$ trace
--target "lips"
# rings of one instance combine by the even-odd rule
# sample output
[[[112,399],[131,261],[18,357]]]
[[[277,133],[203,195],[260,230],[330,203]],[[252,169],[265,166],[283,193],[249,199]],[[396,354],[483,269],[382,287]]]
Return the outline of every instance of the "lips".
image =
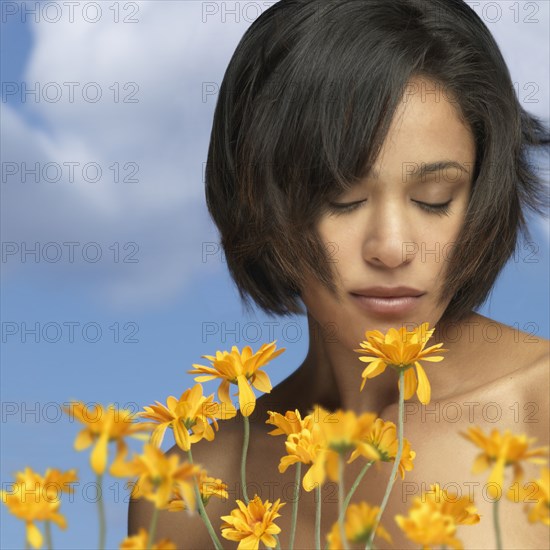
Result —
[[[367,296],[351,293],[352,299],[360,309],[374,315],[388,317],[399,317],[412,311],[419,305],[422,295],[414,296],[386,297],[376,296]]]
[[[351,294],[359,296],[378,298],[389,298],[412,297],[417,297],[422,296],[426,292],[415,288],[406,286],[385,287],[381,286],[377,286],[351,291]]]

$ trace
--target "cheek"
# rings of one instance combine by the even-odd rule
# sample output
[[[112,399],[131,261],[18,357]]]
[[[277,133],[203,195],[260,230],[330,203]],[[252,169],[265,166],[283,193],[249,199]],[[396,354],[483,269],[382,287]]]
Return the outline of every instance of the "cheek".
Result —
[[[460,209],[459,213],[453,213],[450,218],[445,217],[439,218],[428,226],[424,227],[419,239],[422,244],[419,250],[419,252],[424,248],[426,252],[431,251],[439,251],[440,256],[446,251],[448,253],[456,242],[460,233],[464,220],[465,210]],[[436,253],[432,259],[438,258],[438,262],[442,259]],[[430,261],[429,254],[426,259],[422,261]]]
[[[326,253],[327,259],[330,262],[333,269],[340,273],[345,273],[346,270],[344,266],[348,265],[350,261],[354,261],[357,258],[358,250],[360,254],[362,243],[361,237],[353,226],[343,227],[333,224],[330,226],[325,226],[320,234]]]

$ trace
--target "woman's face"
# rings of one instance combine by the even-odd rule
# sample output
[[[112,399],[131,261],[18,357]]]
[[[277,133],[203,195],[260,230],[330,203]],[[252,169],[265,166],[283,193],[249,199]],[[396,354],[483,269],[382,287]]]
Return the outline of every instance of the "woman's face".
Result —
[[[449,260],[452,245],[459,233],[467,208],[475,159],[475,143],[470,129],[461,122],[453,103],[441,87],[419,79],[412,82],[417,93],[405,96],[397,110],[380,153],[371,172],[360,183],[337,198],[332,204],[342,205],[356,203],[351,210],[332,210],[321,216],[317,228],[335,270],[340,302],[315,279],[309,280],[301,295],[309,314],[334,337],[352,349],[363,338],[365,330],[377,329],[383,331],[407,323],[414,325],[429,321],[431,328],[441,317],[447,304],[437,306],[437,297],[442,289],[443,275]],[[370,287],[386,287],[408,286],[423,293],[420,297],[395,300],[357,297],[357,293],[372,294]],[[452,165],[415,173],[431,163],[452,163],[463,166],[464,172]],[[430,207],[425,205],[448,205],[441,208]],[[439,90],[438,96],[428,91]]]

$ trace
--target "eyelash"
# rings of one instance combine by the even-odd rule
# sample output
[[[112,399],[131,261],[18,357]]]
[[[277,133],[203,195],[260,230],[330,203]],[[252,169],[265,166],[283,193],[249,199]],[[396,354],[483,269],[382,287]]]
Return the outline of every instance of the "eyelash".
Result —
[[[449,216],[449,206],[452,201],[452,199],[447,202],[440,204],[430,204],[417,201],[413,201],[423,210],[440,216],[445,215]],[[331,212],[337,215],[352,211],[359,207],[363,203],[367,201],[359,201],[354,203],[344,204],[329,203],[329,208]]]

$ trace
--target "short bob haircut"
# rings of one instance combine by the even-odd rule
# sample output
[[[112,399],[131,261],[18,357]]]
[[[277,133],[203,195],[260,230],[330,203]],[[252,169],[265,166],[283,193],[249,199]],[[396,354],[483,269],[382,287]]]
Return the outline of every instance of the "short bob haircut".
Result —
[[[327,203],[366,175],[377,156],[395,112],[412,77],[421,76],[441,85],[457,104],[457,113],[470,127],[475,138],[476,156],[470,199],[462,228],[447,265],[440,305],[449,302],[441,320],[458,321],[483,304],[500,272],[516,248],[519,231],[530,240],[524,208],[545,216],[548,205],[547,189],[528,156],[534,147],[548,153],[550,140],[547,127],[536,117],[527,113],[518,101],[508,68],[494,39],[480,17],[462,0],[280,0],[253,22],[240,41],[226,70],[216,105],[205,173],[207,206],[220,234],[230,273],[249,312],[250,296],[267,315],[305,314],[299,302],[306,274],[312,274],[337,297],[330,259],[314,227]]]

